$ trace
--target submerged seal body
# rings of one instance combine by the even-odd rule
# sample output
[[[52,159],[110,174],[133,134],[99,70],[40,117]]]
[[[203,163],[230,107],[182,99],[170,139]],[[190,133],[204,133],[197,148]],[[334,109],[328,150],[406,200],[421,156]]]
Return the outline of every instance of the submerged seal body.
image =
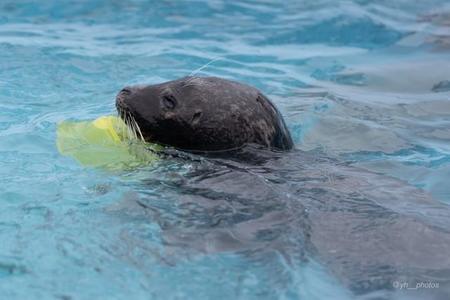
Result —
[[[139,133],[146,141],[175,147],[182,150],[193,151],[223,151],[239,148],[247,144],[258,144],[271,149],[280,150],[290,150],[293,146],[292,138],[280,113],[267,97],[255,88],[236,82],[214,77],[190,77],[154,85],[126,87],[120,91],[116,98],[116,106],[119,113],[125,121],[133,120]]]

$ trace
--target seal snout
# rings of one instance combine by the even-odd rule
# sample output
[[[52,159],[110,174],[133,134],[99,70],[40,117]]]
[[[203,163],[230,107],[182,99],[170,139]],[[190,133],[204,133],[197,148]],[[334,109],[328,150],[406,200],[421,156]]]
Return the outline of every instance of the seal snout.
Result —
[[[131,92],[131,88],[127,87],[123,88],[119,93],[119,94],[126,95],[130,95],[132,91]]]
[[[130,87],[126,87],[124,88],[120,91],[119,92],[116,97],[118,99],[125,99],[130,96],[133,92],[132,88]]]
[[[117,94],[116,99],[116,106],[119,111],[121,111],[126,110],[127,106],[126,102],[133,93],[133,91],[132,87],[125,87]]]

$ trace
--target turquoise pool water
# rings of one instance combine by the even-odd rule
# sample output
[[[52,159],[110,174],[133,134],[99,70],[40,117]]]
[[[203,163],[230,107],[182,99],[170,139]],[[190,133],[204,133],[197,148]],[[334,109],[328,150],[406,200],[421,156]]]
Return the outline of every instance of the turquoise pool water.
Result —
[[[348,299],[422,298],[434,292],[443,299],[450,297],[444,283],[450,280],[448,264],[428,278],[442,285],[436,289],[422,289],[408,293],[392,285],[392,278],[378,285],[372,282],[385,277],[386,268],[402,268],[402,264],[364,270],[364,265],[356,265],[356,259],[373,259],[361,249],[362,258],[345,253],[347,264],[337,265],[337,257],[326,261],[317,241],[313,252],[305,241],[311,236],[321,241],[335,238],[331,235],[321,236],[323,224],[304,235],[303,213],[315,214],[319,209],[298,195],[321,200],[317,186],[304,186],[309,174],[352,173],[347,168],[356,167],[381,174],[374,178],[362,171],[354,178],[367,178],[376,199],[383,193],[408,207],[408,214],[421,215],[425,221],[448,229],[449,220],[438,218],[408,201],[422,192],[444,209],[450,202],[450,4],[444,0],[422,1],[238,1],[41,1],[4,1],[0,6],[0,299],[7,299]],[[84,120],[115,112],[114,97],[123,86],[140,83],[157,83],[188,75],[192,72],[238,80],[258,87],[280,108],[295,140],[297,151],[284,156],[285,167],[270,166],[268,173],[255,171],[261,181],[241,181],[223,177],[226,170],[217,167],[217,180],[197,178],[191,183],[191,171],[200,168],[195,162],[170,159],[156,166],[119,172],[85,168],[58,153],[55,144],[57,124],[65,119]],[[247,234],[251,229],[239,230],[240,220],[258,220],[278,208],[280,213],[299,212],[278,231],[274,223],[255,241],[231,247],[219,246],[231,227]],[[350,196],[355,179],[327,185],[324,192]],[[303,158],[302,151],[313,157],[325,157],[333,162],[321,164]],[[299,177],[289,175],[306,165],[316,166]],[[215,219],[232,220],[215,231]],[[356,274],[364,274],[368,280],[355,286]],[[354,244],[364,240],[370,229],[363,229]],[[357,206],[356,211],[368,212],[366,219],[379,216]],[[339,222],[341,235],[353,232]],[[383,226],[375,222],[370,228],[382,233]],[[449,249],[437,247],[424,255]],[[339,266],[352,266],[340,273]],[[226,190],[238,186],[241,192]],[[333,211],[345,211],[338,204]],[[276,205],[283,198],[283,209]],[[230,201],[245,198],[249,202]],[[347,209],[354,204],[341,204]]]

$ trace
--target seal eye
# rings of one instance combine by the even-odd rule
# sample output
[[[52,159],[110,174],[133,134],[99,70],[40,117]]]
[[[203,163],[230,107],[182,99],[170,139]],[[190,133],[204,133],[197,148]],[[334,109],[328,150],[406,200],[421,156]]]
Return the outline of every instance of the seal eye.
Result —
[[[162,98],[163,105],[167,108],[170,109],[174,109],[176,107],[177,103],[177,102],[174,96],[170,95],[164,95]]]

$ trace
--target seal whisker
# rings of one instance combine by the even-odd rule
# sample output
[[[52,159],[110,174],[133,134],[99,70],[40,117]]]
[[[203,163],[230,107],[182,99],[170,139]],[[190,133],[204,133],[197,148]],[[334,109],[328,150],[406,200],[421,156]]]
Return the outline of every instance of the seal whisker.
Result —
[[[132,121],[134,131],[135,137],[137,140],[141,140],[141,136],[139,135],[140,131],[140,130],[136,121],[134,117],[135,116],[131,116],[131,123]]]
[[[190,84],[193,83],[195,77],[189,76],[185,79],[187,80],[183,83],[183,88],[193,85],[194,84]]]
[[[128,137],[127,135],[127,131],[126,133],[127,129],[126,120],[125,111],[122,110],[121,113],[121,117],[125,124],[124,128],[123,126],[122,129],[122,135],[127,138]]]
[[[121,120],[126,124],[124,119],[124,115],[123,108],[122,110],[119,106],[117,109],[118,111],[118,115]],[[120,126],[120,131],[121,137],[125,137],[124,130],[124,126]]]
[[[202,70],[211,64],[217,61],[222,59],[221,57],[217,57],[211,60],[207,63],[201,67],[195,70],[190,73],[189,77],[191,77],[195,75]]]
[[[129,131],[128,124],[127,115],[125,111],[123,114],[123,119],[126,126],[125,126],[124,130],[124,134],[127,140],[128,138],[129,140]]]
[[[135,124],[134,126],[133,118],[130,113],[129,116],[129,123],[131,130],[133,140],[134,139],[136,139],[137,138],[136,133]]]
[[[122,110],[121,113],[121,117],[125,124],[124,128],[123,126],[122,129],[122,134],[127,140],[128,138],[128,127],[126,118],[126,114],[124,110]]]
[[[134,123],[138,133],[139,133],[139,136],[142,142],[145,142],[145,140],[142,133],[139,125],[136,121],[134,117],[132,117]]]
[[[136,131],[133,121],[131,114],[130,112],[129,115],[129,122],[131,129],[132,139],[137,139]]]
[[[125,123],[127,126],[126,125],[127,131],[127,139],[131,140],[132,138],[133,140],[132,129],[130,123],[129,116],[129,112],[126,112],[125,119]]]
[[[183,84],[183,88],[185,88],[191,86],[198,86],[207,87],[207,88],[212,86],[212,84],[210,82],[202,80],[199,80],[199,77],[188,77],[188,79],[186,79],[186,83]]]

